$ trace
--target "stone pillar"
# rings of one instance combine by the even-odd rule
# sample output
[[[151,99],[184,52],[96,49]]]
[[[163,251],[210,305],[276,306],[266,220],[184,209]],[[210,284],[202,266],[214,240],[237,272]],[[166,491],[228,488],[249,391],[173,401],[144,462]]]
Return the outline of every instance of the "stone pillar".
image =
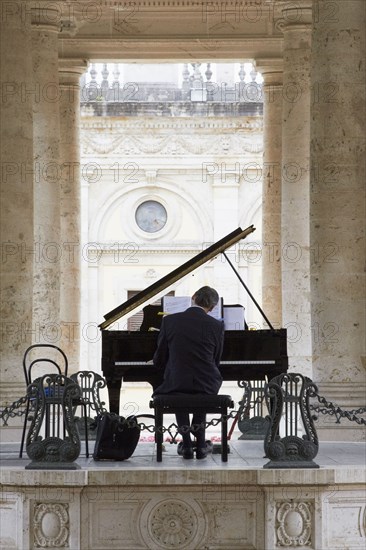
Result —
[[[34,103],[34,230],[34,251],[33,324],[34,343],[46,343],[59,345],[61,330],[59,314],[60,271],[60,261],[62,254],[60,238],[60,185],[61,171],[59,161],[59,102],[60,96],[58,72],[58,48],[59,14],[56,9],[44,7],[32,9],[32,51],[34,80],[37,97]]]
[[[33,255],[31,251],[33,247],[33,126],[32,103],[34,96],[34,89],[31,62],[31,25],[29,9],[26,2],[1,2],[2,15],[1,20],[1,135],[1,240],[2,250],[1,273],[1,335],[0,404],[9,403],[25,394],[25,385],[22,367],[22,358],[25,350],[32,342],[32,334],[26,330],[32,323]]]
[[[365,247],[365,80],[365,14],[366,4],[364,0],[332,0],[332,14],[327,1],[319,0],[314,18],[312,53],[312,76],[313,98],[311,116],[311,145],[310,150],[311,176],[310,230],[312,247],[311,264],[311,307],[313,322],[314,378],[320,385],[323,394],[331,397],[344,408],[356,408],[364,404],[365,388],[365,277],[364,273]],[[355,427],[355,423],[341,421],[345,431]]]
[[[282,13],[283,19],[279,23],[283,31],[284,38],[283,51],[283,122],[282,145],[282,255],[282,291],[283,325],[288,331],[288,351],[290,368],[312,378],[312,366],[310,291],[309,265],[310,259],[309,207],[310,194],[309,183],[310,95],[311,16],[311,2],[303,0],[296,3],[285,3]]]
[[[60,210],[61,218],[61,239],[63,251],[61,262],[60,313],[62,332],[62,348],[68,357],[70,372],[75,372],[81,369],[80,354],[80,336],[81,324],[80,320],[81,296],[81,196],[80,169],[80,77],[87,67],[87,63],[83,60],[60,60],[60,88],[61,92],[60,101],[60,165],[62,169]]]
[[[263,85],[263,140],[264,144],[263,163],[262,206],[262,241],[263,245],[262,264],[262,307],[268,318],[275,328],[280,328],[282,324],[281,250],[281,175],[282,153],[282,93],[283,61],[279,60],[258,60],[255,67],[262,75],[264,80]]]

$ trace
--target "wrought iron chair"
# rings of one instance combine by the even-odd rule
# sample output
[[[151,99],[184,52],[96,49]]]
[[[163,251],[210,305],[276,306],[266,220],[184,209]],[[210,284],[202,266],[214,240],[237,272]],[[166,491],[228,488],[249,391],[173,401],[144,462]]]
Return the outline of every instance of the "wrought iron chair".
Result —
[[[96,428],[96,420],[99,415],[107,411],[105,404],[101,399],[100,390],[106,386],[106,382],[104,378],[94,371],[81,370],[71,375],[70,378],[76,382],[81,389],[81,401],[74,408],[74,412],[79,405],[83,406],[81,418],[75,417],[79,432],[81,438],[90,439],[95,425]]]
[[[57,346],[50,344],[36,344],[29,347],[25,352],[23,359],[23,368],[26,386],[28,388],[36,377],[39,378],[43,375],[53,373],[67,377],[68,371],[68,360],[66,354]],[[22,458],[26,431],[28,421],[32,420],[32,417],[36,403],[34,398],[28,394],[20,448],[19,458]],[[79,396],[75,401],[79,405],[86,407],[82,400]],[[88,446],[88,442],[86,439],[86,456],[89,457]],[[39,355],[41,351],[46,353],[46,356],[40,357]],[[35,371],[37,371],[37,376],[33,376]]]

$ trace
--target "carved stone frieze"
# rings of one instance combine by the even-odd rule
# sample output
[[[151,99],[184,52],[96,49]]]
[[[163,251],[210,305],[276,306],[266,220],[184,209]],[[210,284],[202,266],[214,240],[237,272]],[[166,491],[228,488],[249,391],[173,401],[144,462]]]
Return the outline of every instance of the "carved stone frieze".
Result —
[[[241,155],[244,153],[256,154],[262,152],[262,141],[259,135],[257,140],[245,135],[236,134],[232,135],[207,135],[203,136],[199,134],[195,135],[179,135],[173,136],[161,135],[157,135],[153,133],[143,135],[101,136],[95,133],[87,132],[83,132],[81,141],[82,145],[82,150],[84,155],[93,154],[103,155],[116,154],[126,156],[134,156],[142,154],[147,155],[151,154],[164,156],[189,155],[226,154]]]
[[[276,506],[276,546],[283,547],[289,547],[293,548],[300,547],[312,546],[312,514],[313,507],[311,502],[292,502],[279,502]]]
[[[70,531],[69,518],[69,503],[35,503],[33,516],[34,520],[33,537],[34,535],[34,548],[69,548],[69,535]]]

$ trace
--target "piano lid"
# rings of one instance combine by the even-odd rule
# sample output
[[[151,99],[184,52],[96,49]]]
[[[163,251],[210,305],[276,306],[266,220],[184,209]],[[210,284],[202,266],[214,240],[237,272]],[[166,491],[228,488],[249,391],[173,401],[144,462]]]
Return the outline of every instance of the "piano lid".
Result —
[[[252,225],[243,230],[240,227],[195,256],[182,265],[171,272],[108,313],[104,315],[105,321],[100,324],[99,328],[104,329],[125,315],[153,297],[178,280],[182,278],[200,266],[207,262],[239,241],[244,238],[255,230],[254,226]]]

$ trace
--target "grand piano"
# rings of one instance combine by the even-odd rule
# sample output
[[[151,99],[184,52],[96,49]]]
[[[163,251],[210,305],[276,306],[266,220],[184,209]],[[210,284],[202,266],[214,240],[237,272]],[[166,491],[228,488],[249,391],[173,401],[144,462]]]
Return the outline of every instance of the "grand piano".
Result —
[[[152,358],[156,348],[158,331],[136,331],[106,330],[115,322],[152,300],[164,290],[191,272],[220,254],[224,255],[231,268],[260,311],[270,328],[263,330],[231,330],[225,331],[223,352],[220,364],[220,370],[224,380],[239,381],[266,380],[287,371],[288,366],[286,329],[274,329],[270,322],[236,270],[225,251],[255,230],[252,225],[245,229],[238,228],[185,263],[105,315],[104,320],[99,326],[102,333],[102,371],[107,383],[111,412],[119,413],[119,400],[122,381],[149,382],[153,388],[161,383],[163,373],[148,363]]]

